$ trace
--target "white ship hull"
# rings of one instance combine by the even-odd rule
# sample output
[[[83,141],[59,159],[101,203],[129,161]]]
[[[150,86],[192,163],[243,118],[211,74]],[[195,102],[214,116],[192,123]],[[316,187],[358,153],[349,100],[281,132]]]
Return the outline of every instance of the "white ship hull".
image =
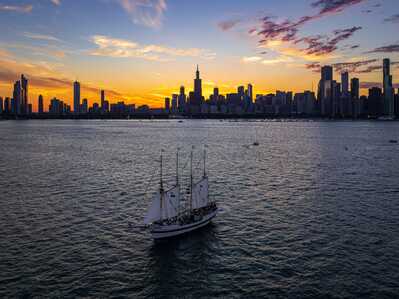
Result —
[[[205,226],[210,223],[212,219],[216,216],[218,210],[215,210],[206,215],[201,219],[195,222],[187,224],[182,225],[176,224],[164,226],[157,225],[152,228],[151,233],[154,239],[159,239],[172,237],[184,234],[195,230]]]

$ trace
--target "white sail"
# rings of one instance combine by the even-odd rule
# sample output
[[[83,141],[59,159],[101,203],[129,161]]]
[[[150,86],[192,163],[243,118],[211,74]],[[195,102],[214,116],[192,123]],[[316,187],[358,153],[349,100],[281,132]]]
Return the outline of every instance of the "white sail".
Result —
[[[160,220],[161,216],[161,212],[160,199],[161,196],[159,192],[158,192],[154,194],[153,199],[151,205],[148,210],[147,214],[144,219],[144,223],[147,224]]]
[[[206,177],[200,181],[193,186],[192,195],[192,205],[193,209],[198,209],[207,206],[208,202],[208,178]]]
[[[169,190],[164,193],[162,199],[162,205],[161,202],[161,194],[158,192],[154,195],[152,203],[148,210],[147,214],[144,220],[144,224],[149,224],[158,221],[162,219],[167,219],[172,218],[178,215],[179,210],[180,194],[180,190],[179,185]]]
[[[162,205],[162,219],[165,219],[172,218],[178,215],[179,210],[180,196],[180,190],[179,186],[176,186],[164,193],[164,195]]]

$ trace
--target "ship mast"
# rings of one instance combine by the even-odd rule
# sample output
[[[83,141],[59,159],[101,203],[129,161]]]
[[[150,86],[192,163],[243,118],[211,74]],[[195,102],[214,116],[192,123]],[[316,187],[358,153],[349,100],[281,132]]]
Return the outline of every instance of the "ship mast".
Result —
[[[163,154],[162,156],[163,150],[161,150],[160,159],[160,196],[160,215],[161,215],[160,219],[162,222],[162,217],[163,199],[164,192],[163,185]]]
[[[177,149],[176,158],[176,187],[178,187],[179,197],[178,205],[177,209],[178,213],[176,214],[180,215],[180,208],[181,210],[180,203],[181,205],[180,198],[180,194],[179,177],[179,148]]]
[[[206,178],[206,147],[204,147],[204,153],[203,166],[204,168],[203,177]]]
[[[179,149],[177,149],[176,158],[176,186],[180,185],[179,184]]]
[[[193,190],[193,164],[192,166],[193,162],[193,150],[191,150],[190,161],[190,213],[192,209],[192,200],[193,198],[192,194]]]

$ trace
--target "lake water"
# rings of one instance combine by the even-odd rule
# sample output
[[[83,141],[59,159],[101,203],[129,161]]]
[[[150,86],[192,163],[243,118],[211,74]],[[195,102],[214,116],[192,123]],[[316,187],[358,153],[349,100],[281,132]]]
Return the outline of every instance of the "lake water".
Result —
[[[196,120],[172,121],[7,121],[0,124],[0,297],[83,297],[88,298],[123,297],[138,298],[283,297],[359,297],[390,298],[399,296],[399,144],[389,143],[391,139],[399,140],[399,122],[305,122],[240,122]],[[223,210],[211,225],[195,233],[169,241],[155,242],[141,226],[150,199],[149,194],[157,188],[160,150],[164,148],[165,182],[170,186],[174,181],[176,148],[180,148],[182,182],[187,183],[189,153],[193,145],[197,178],[201,175],[202,148],[206,144],[208,154],[207,166],[210,179],[210,194]],[[251,145],[256,139],[261,143],[257,148]]]

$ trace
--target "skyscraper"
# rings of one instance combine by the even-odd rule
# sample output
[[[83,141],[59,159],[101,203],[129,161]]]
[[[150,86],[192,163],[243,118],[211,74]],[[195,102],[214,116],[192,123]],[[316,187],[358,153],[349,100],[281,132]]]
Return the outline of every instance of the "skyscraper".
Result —
[[[80,83],[76,81],[74,83],[74,114],[79,114],[80,110]]]
[[[29,105],[28,100],[28,81],[22,73],[21,78],[21,105],[20,109],[21,109],[20,113],[22,114],[26,114],[29,112],[28,109]]]
[[[386,58],[384,59],[383,60],[383,85],[384,91],[385,93],[385,89],[389,87],[390,73],[390,59]]]
[[[168,113],[170,110],[170,98],[166,97],[168,98],[165,98],[165,109]]]
[[[373,117],[377,117],[381,115],[381,110],[382,106],[381,103],[382,97],[382,93],[381,89],[377,87],[372,87],[374,88],[369,89],[368,102],[368,112],[369,116]]]
[[[15,114],[20,114],[21,108],[21,100],[22,94],[21,87],[21,83],[19,80],[14,83],[13,95],[11,111]]]
[[[39,95],[38,100],[38,113],[41,114],[44,112],[43,109],[44,111],[43,106],[43,96],[41,95]]]
[[[333,70],[332,66],[323,66],[321,69],[321,80],[326,81],[332,81],[333,79]]]
[[[253,86],[250,84],[248,84],[247,87],[247,96],[248,96],[251,103],[253,102]]]
[[[4,113],[8,114],[10,111],[10,103],[11,105],[10,101],[11,102],[10,98],[6,97],[4,101],[4,107],[3,109]]]
[[[320,111],[322,116],[331,116],[333,113],[333,95],[336,93],[333,90],[333,70],[332,66],[323,66],[321,69],[321,80],[319,81],[318,94],[318,98],[320,106]]]
[[[390,73],[390,59],[386,58],[383,61],[383,94],[384,98],[383,105],[383,114],[386,116],[393,117],[394,115],[394,91],[392,81],[392,76]]]
[[[361,106],[362,104],[359,99],[360,93],[360,88],[359,79],[357,78],[352,78],[351,81],[351,91],[350,89],[351,95],[352,110],[352,114],[354,117],[358,117],[363,112]]]
[[[344,72],[342,73],[341,74],[341,91],[340,108],[340,112],[341,116],[346,117],[351,116],[353,111],[352,102],[349,91],[349,76],[348,72]]]
[[[85,97],[82,102],[82,103],[81,107],[80,112],[84,114],[88,113],[88,101]]]
[[[245,95],[245,87],[243,86],[239,86],[237,89],[238,96],[239,95],[242,99]]]
[[[332,100],[331,115],[329,116],[334,117],[336,117],[340,115],[340,105],[339,105],[341,98],[341,84],[333,80],[332,83]]]
[[[344,96],[349,94],[349,76],[348,72],[343,72],[341,75],[341,81],[342,93]]]
[[[211,104],[216,105],[218,101],[219,97],[219,88],[216,87],[213,89],[213,93],[211,97],[212,99]]]
[[[200,78],[200,74],[198,65],[197,64],[196,77],[194,80],[194,94],[197,99],[201,99],[202,97],[202,80]]]
[[[101,90],[101,109],[104,113],[104,107],[105,109],[104,105],[105,101],[105,91],[103,90]]]
[[[171,106],[172,112],[176,113],[177,111],[178,95],[179,94],[174,94],[172,95],[172,99]]]
[[[184,86],[181,86],[180,89],[180,91],[178,99],[178,109],[180,113],[183,113],[185,111],[186,101],[185,89]]]
[[[194,90],[192,95],[190,98],[190,111],[196,113],[194,112],[199,112],[201,104],[202,104],[202,81],[200,78],[200,74],[199,69],[197,64],[196,76],[194,80]]]

